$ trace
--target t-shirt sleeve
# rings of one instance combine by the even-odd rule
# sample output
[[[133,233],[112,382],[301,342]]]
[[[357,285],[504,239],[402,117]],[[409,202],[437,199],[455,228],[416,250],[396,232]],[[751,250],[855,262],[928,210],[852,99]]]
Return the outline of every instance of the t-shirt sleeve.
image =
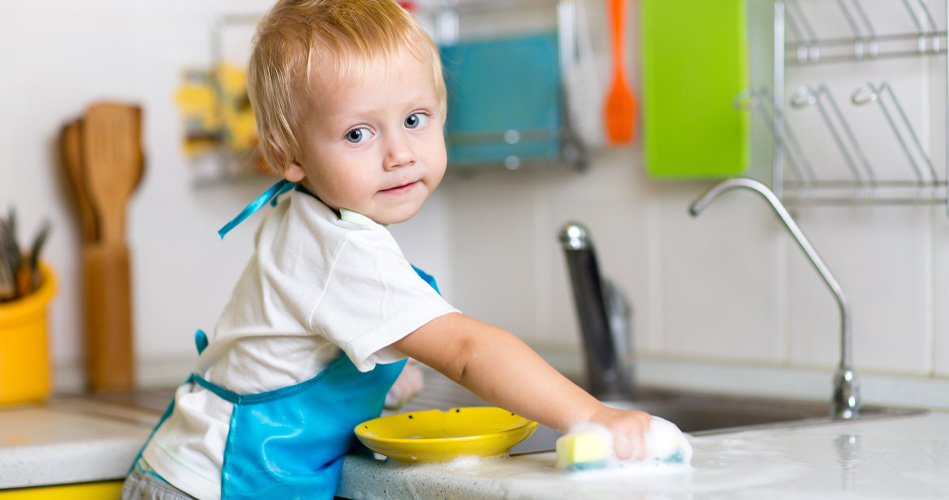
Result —
[[[390,363],[406,357],[389,346],[437,317],[457,311],[420,277],[404,257],[393,239],[383,228],[381,235],[379,231],[357,231],[340,251],[333,265],[322,296],[318,300],[310,315],[311,328],[340,347],[360,371],[369,371],[378,363]]]

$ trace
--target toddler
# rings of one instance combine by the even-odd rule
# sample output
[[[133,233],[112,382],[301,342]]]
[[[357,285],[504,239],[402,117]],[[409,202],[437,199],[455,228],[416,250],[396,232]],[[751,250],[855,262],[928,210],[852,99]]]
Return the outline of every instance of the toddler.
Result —
[[[173,403],[149,439],[126,480],[122,498],[276,499],[333,498],[344,456],[356,446],[353,427],[380,414],[387,393],[410,357],[435,369],[491,403],[564,432],[576,424],[588,422],[604,426],[613,433],[617,458],[642,457],[642,438],[650,417],[646,413],[608,408],[565,378],[511,333],[461,314],[441,297],[432,278],[408,263],[385,226],[411,219],[442,180],[447,161],[443,130],[446,113],[446,94],[438,50],[416,20],[392,0],[279,0],[258,25],[247,81],[257,123],[262,155],[284,177],[220,231],[222,236],[255,211],[271,203],[255,237],[255,250],[210,338],[199,331],[195,339],[200,354],[189,379],[177,389]]]

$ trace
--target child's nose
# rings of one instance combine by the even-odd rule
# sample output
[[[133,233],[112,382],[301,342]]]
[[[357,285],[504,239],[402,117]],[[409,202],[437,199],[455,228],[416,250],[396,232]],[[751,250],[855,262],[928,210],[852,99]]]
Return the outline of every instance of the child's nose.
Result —
[[[389,169],[395,168],[414,163],[415,159],[414,151],[409,143],[405,134],[401,132],[388,135],[386,155],[384,162],[384,168]]]

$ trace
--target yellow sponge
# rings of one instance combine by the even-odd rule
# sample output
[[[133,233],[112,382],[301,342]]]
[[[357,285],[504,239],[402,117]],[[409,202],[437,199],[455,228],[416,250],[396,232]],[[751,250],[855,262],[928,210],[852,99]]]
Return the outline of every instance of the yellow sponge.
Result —
[[[626,459],[620,461],[615,457],[613,447],[613,436],[609,430],[601,425],[586,423],[573,428],[556,442],[557,468],[569,471],[579,471],[614,467],[655,468],[668,468],[682,470],[689,470],[693,451],[688,439],[675,424],[658,417],[652,417],[649,427],[643,434],[643,457]]]
[[[595,430],[583,430],[585,431],[572,432],[560,437],[556,442],[557,468],[567,470],[585,470],[605,468],[612,455],[612,439],[608,433]]]

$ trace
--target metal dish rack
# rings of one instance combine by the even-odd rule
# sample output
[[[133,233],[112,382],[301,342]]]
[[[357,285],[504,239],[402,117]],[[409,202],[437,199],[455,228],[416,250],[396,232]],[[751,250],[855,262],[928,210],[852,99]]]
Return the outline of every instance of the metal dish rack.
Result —
[[[913,32],[880,34],[862,0],[837,0],[814,4],[824,9],[833,7],[852,33],[849,37],[819,37],[801,0],[774,0],[774,91],[764,88],[746,90],[736,98],[736,107],[751,111],[770,124],[773,137],[773,191],[788,205],[904,205],[949,203],[947,195],[947,157],[935,164],[917,131],[919,124],[913,124],[892,85],[886,81],[865,80],[854,87],[844,101],[823,83],[804,84],[786,92],[786,69],[843,63],[873,64],[884,59],[938,57],[947,54],[947,32],[938,27],[930,6],[923,0],[901,0],[901,11],[916,28]],[[819,127],[824,149],[836,153],[818,158],[813,143],[802,142],[789,124],[788,113],[812,113],[812,123]],[[871,118],[876,131],[894,136],[897,147],[890,148],[898,161],[888,158],[884,165],[879,156],[866,152],[868,143],[879,142],[884,136],[857,133],[852,125],[866,126]],[[879,108],[872,114],[867,114],[866,107]],[[949,142],[949,137],[941,136],[940,140]],[[945,21],[949,25],[948,6]],[[806,133],[816,133],[811,127]]]

